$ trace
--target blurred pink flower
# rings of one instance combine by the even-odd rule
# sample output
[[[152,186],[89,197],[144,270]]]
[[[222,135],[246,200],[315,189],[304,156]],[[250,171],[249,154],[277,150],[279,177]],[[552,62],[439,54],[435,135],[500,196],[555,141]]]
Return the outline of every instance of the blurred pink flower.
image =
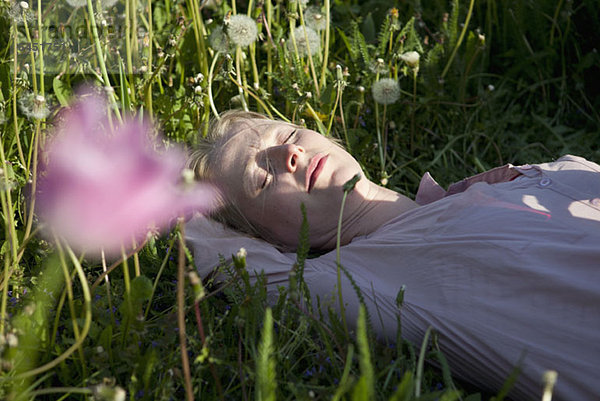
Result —
[[[83,94],[70,110],[66,111],[54,137],[46,150],[46,165],[42,172],[38,194],[40,216],[54,232],[63,237],[76,249],[97,252],[102,248],[109,253],[119,252],[122,246],[130,248],[133,240],[142,240],[152,226],[163,228],[174,218],[197,211],[206,212],[213,203],[217,191],[211,185],[198,184],[191,188],[183,189],[181,173],[186,159],[185,154],[181,149],[172,147],[167,149],[149,136],[151,130],[148,125],[132,119],[120,124],[113,120],[114,129],[110,129],[105,102],[97,95]]]

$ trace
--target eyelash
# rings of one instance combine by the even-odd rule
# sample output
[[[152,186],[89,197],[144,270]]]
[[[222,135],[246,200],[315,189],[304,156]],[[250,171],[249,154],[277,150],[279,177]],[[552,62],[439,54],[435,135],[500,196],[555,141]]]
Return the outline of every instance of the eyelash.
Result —
[[[274,176],[271,165],[267,158],[267,172],[265,176],[265,178],[261,186],[261,189],[265,189],[271,181]],[[289,143],[289,142],[295,134],[296,134],[297,130],[293,130],[290,134],[282,143],[282,145],[285,144]],[[268,178],[271,177],[271,180]]]

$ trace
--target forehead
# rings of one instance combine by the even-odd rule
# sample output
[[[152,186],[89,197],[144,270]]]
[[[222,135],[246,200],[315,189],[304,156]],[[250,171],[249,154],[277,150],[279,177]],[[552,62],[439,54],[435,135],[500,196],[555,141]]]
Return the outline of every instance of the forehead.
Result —
[[[263,140],[276,132],[278,127],[283,127],[289,124],[283,122],[270,120],[250,119],[243,120],[234,122],[216,145],[218,150],[214,162],[214,171],[216,180],[229,196],[234,196],[236,199],[239,195],[250,193],[251,181],[248,176],[248,170],[250,159],[263,145]]]

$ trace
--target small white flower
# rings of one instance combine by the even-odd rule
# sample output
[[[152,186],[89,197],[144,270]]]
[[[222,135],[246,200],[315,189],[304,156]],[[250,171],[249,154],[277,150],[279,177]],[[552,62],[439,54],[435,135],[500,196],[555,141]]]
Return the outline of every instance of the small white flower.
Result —
[[[248,46],[257,40],[258,32],[256,22],[251,18],[246,15],[238,14],[230,17],[227,28],[227,32],[230,40],[237,45],[243,47]]]
[[[304,14],[304,19],[307,26],[315,30],[315,31],[319,31],[323,30],[327,28],[327,23],[325,15],[321,11],[318,7],[308,7]]]
[[[199,85],[197,85],[194,89],[194,93],[198,95],[202,93],[202,87]]]
[[[492,92],[493,91],[495,90],[495,86],[491,84],[490,83],[487,87],[488,91]]]
[[[239,258],[246,258],[247,254],[247,253],[246,249],[242,247],[242,248],[239,249],[236,256]]]
[[[314,55],[319,52],[320,48],[320,40],[319,36],[313,28],[307,27],[304,28],[301,26],[294,28],[294,35],[299,55],[302,56],[307,55],[310,49],[310,54]],[[288,50],[293,53],[294,49],[293,42],[291,39],[287,42],[288,44]]]
[[[93,390],[94,399],[98,401],[125,401],[126,397],[126,393],[125,390],[118,386],[112,387],[104,384],[100,384],[95,386]]]
[[[22,9],[24,10],[28,10],[29,8],[29,4],[27,2],[23,1],[22,0],[19,4]]]
[[[229,39],[227,35],[223,30],[222,26],[217,26],[211,33],[209,38],[209,42],[213,50],[224,53],[228,52],[230,47]]]
[[[386,105],[395,103],[399,99],[400,95],[400,88],[399,84],[396,80],[389,78],[383,78],[373,84],[372,90],[373,98],[377,103]]]
[[[399,58],[405,62],[408,66],[412,68],[416,68],[419,66],[420,56],[418,52],[414,51],[408,51],[410,52],[406,52],[399,56]]]
[[[7,333],[6,336],[6,343],[8,346],[13,348],[18,346],[19,343],[18,338],[14,333]]]

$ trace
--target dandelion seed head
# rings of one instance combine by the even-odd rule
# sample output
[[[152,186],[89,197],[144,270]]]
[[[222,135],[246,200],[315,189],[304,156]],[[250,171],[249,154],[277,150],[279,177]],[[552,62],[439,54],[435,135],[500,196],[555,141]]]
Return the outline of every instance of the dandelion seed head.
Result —
[[[395,103],[399,99],[400,95],[400,88],[399,84],[396,80],[389,78],[383,78],[373,84],[372,91],[373,97],[376,102],[380,104],[386,105]]]
[[[419,66],[420,56],[418,52],[414,51],[410,51],[404,53],[399,56],[400,59],[405,62],[408,66],[412,68],[416,68]]]
[[[229,39],[226,33],[224,31],[222,26],[217,26],[211,33],[209,40],[210,46],[216,51],[224,53],[228,52],[230,48],[230,44]]]
[[[387,66],[385,62],[382,58],[377,58],[369,67],[369,68],[373,73],[377,74],[377,73],[381,74],[385,74],[389,71]]]
[[[307,9],[304,14],[304,19],[307,26],[315,30],[315,31],[319,31],[323,30],[327,28],[327,23],[325,15],[321,11],[318,7],[311,6]]]
[[[227,31],[229,38],[233,43],[242,47],[248,46],[256,41],[258,36],[258,31],[256,23],[253,19],[245,15],[238,14],[230,17],[227,27]]]
[[[24,1],[18,2],[14,1],[8,11],[9,16],[13,21],[19,25],[21,25],[25,22],[30,23],[35,21],[35,16],[29,7],[28,3]]]
[[[320,51],[320,40],[319,36],[314,29],[309,27],[305,27],[299,26],[294,29],[294,35],[298,52],[300,56],[304,56],[308,54],[309,50],[311,55],[314,55]],[[291,53],[294,51],[293,41],[290,39],[287,43],[288,49]]]
[[[45,97],[41,95],[37,95],[32,92],[28,92],[19,101],[19,105],[23,113],[27,118],[34,119],[43,119],[47,117],[50,112]]]

